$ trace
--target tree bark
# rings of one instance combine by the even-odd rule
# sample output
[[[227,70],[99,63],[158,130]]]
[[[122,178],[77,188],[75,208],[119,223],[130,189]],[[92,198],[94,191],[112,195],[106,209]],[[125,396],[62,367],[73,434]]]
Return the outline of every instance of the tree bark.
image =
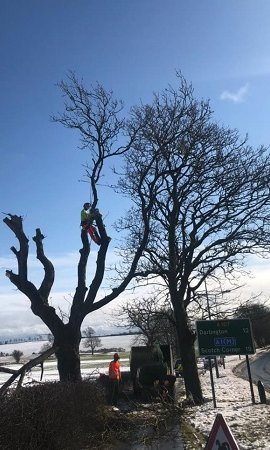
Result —
[[[179,301],[177,302],[173,302],[175,306],[174,309],[175,313],[176,327],[178,335],[178,339],[180,350],[181,360],[182,358],[183,375],[185,383],[186,394],[188,398],[191,396],[195,404],[198,405],[204,403],[204,400],[201,387],[196,360],[194,345],[195,340],[196,336],[193,330],[189,327],[187,314],[184,308]]]
[[[81,339],[81,335],[79,327],[75,329],[68,324],[66,324],[58,337],[55,338],[54,344],[57,348],[55,353],[57,358],[57,366],[59,374],[59,379],[64,382],[71,381],[81,381],[80,359],[79,350],[80,343]]]

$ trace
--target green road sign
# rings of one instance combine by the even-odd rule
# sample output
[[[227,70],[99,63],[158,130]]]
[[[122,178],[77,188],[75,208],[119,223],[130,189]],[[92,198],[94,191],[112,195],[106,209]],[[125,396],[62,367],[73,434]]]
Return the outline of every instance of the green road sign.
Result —
[[[230,320],[201,320],[196,322],[198,343],[199,352],[200,356],[235,355],[243,355],[254,354],[255,350],[250,320],[248,319],[234,319]]]

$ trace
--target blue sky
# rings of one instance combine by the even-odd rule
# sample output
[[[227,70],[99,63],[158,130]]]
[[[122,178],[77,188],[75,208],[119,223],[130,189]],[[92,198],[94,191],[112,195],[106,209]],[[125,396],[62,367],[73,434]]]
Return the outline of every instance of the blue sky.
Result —
[[[77,149],[78,135],[50,121],[50,115],[62,110],[62,98],[56,83],[65,77],[69,70],[74,70],[88,85],[98,80],[125,102],[127,109],[134,104],[151,99],[152,92],[165,88],[168,83],[175,84],[175,70],[180,69],[185,77],[193,83],[196,96],[210,99],[216,118],[221,123],[239,129],[241,134],[248,133],[251,145],[270,144],[270,128],[268,122],[270,114],[270,31],[269,27],[270,7],[269,0],[148,0],[45,0],[0,0],[0,93],[0,157],[0,210],[25,216],[25,229],[28,236],[32,237],[39,226],[47,237],[45,242],[47,254],[58,262],[59,273],[56,285],[56,297],[72,290],[72,254],[74,259],[74,275],[76,271],[76,256],[80,243],[79,215],[82,203],[88,200],[89,192],[88,185],[79,181],[83,175],[82,164],[87,161],[88,153]],[[32,319],[25,300],[21,300],[5,277],[5,268],[15,266],[9,248],[17,242],[3,223],[0,227],[0,296],[7,329],[18,326],[13,313],[13,307],[25,313],[24,324],[37,323],[37,318]],[[99,207],[106,217],[107,228],[114,238],[112,223],[122,212],[110,192],[104,190]],[[69,287],[64,287],[68,269]]]

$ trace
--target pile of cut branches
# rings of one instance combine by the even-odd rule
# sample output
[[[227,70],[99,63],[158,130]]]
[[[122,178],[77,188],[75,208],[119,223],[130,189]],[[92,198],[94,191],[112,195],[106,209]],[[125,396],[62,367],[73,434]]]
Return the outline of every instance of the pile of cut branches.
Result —
[[[121,414],[116,414],[107,406],[103,390],[94,382],[84,382],[78,383],[46,383],[42,385],[21,388],[17,390],[10,390],[1,396],[0,435],[0,449],[5,450],[15,449],[44,450],[102,449],[110,447],[110,443],[115,441],[115,435],[119,439],[126,439],[133,427],[132,421]]]

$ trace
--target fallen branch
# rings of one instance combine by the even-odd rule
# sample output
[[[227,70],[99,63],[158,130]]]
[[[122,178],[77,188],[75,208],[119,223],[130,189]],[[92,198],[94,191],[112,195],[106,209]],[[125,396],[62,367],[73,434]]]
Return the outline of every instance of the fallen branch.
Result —
[[[18,376],[21,376],[21,383],[25,374],[32,368],[37,365],[41,363],[46,359],[54,353],[58,349],[54,346],[42,353],[37,357],[31,360],[22,366],[19,370],[11,372],[9,373],[13,373],[11,377],[1,386],[0,391],[0,395],[4,393],[11,384],[15,381]],[[7,370],[13,370],[11,369],[2,368],[0,369],[7,369],[2,371],[7,373]]]
[[[13,374],[17,373],[17,370],[8,368],[6,367],[0,367],[0,372],[8,373]]]

